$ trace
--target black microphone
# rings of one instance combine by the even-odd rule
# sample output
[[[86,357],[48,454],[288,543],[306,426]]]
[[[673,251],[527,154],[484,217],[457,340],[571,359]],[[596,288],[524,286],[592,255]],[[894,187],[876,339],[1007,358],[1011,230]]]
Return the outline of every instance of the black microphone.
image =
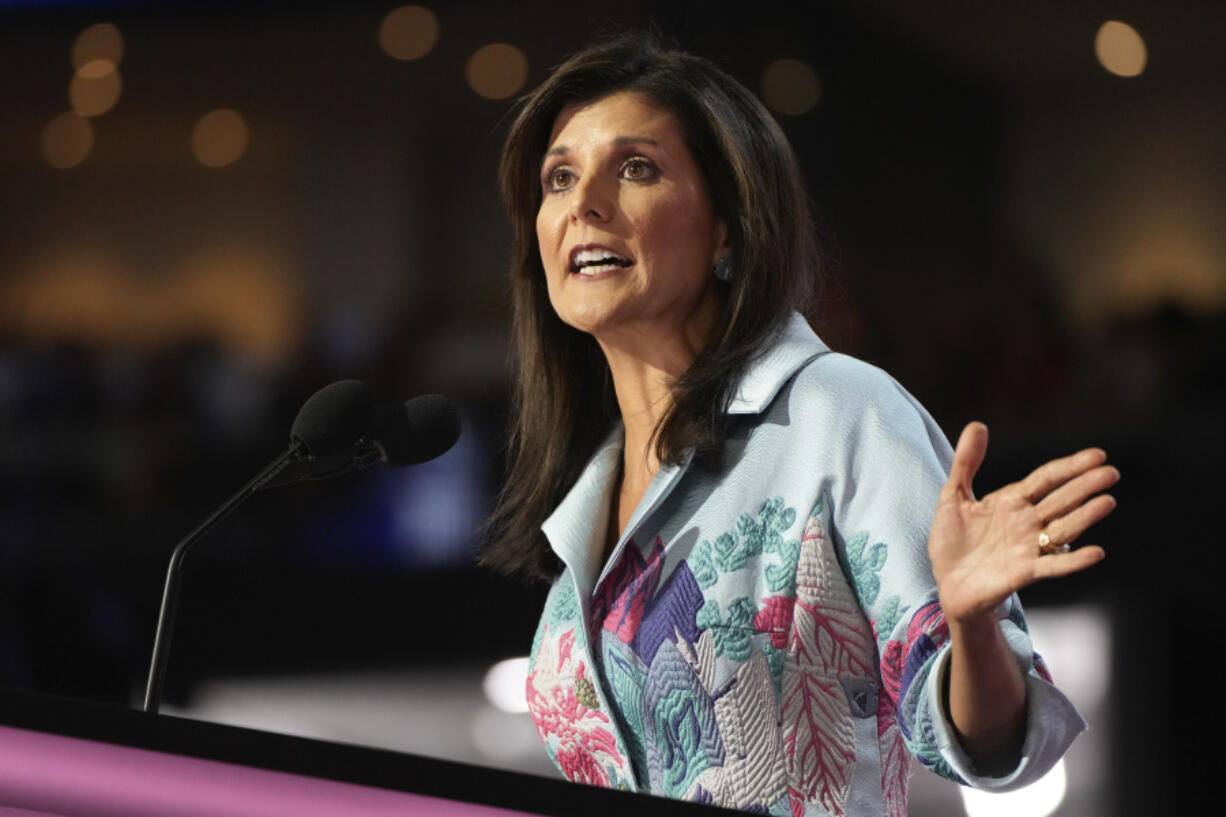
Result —
[[[449,450],[457,441],[461,432],[460,414],[454,403],[442,394],[429,394],[419,396],[400,405],[383,421],[374,439],[382,462],[391,466],[402,466],[418,464],[436,458]]]
[[[418,464],[436,458],[451,449],[461,433],[460,411],[449,398],[434,393],[419,396],[397,406],[378,423],[372,436],[360,438],[330,456],[312,456],[291,464],[257,487],[265,489],[300,481],[327,479],[370,467],[378,463],[394,467]]]
[[[370,434],[374,416],[374,398],[369,388],[359,380],[346,380],[333,383],[317,391],[303,404],[292,424],[290,446],[177,544],[170,558],[158,620],[143,710],[156,714],[160,701],[181,579],[183,560],[188,549],[257,490],[269,484],[289,466],[309,457],[328,457],[345,450]]]
[[[341,380],[333,383],[317,391],[302,405],[291,427],[290,437],[292,443],[300,443],[311,456],[321,457],[336,453],[367,435],[373,426],[375,407],[374,395],[366,384],[357,380]]]

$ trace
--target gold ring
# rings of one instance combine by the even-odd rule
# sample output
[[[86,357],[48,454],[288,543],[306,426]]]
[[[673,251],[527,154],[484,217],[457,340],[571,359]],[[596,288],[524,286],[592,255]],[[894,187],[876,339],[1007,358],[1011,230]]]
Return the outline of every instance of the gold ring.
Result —
[[[1040,555],[1048,555],[1058,553],[1068,553],[1071,547],[1066,543],[1060,544],[1054,544],[1046,531],[1040,531],[1038,538],[1039,551]]]

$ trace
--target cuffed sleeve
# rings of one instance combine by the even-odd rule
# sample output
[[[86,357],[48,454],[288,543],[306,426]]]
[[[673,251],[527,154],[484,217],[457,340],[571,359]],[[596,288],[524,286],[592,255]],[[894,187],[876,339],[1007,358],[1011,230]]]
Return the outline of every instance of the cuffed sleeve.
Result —
[[[1025,736],[1017,766],[1002,776],[989,777],[978,774],[973,762],[960,745],[941,700],[941,691],[949,663],[949,648],[943,649],[934,660],[931,670],[931,682],[926,685],[923,717],[929,723],[924,731],[930,732],[937,751],[962,782],[975,788],[995,792],[1011,791],[1034,783],[1047,773],[1065,753],[1073,741],[1087,726],[1070,700],[1048,680],[1040,675],[1028,634],[1010,620],[1002,619],[1001,628],[1025,678],[1027,712]]]

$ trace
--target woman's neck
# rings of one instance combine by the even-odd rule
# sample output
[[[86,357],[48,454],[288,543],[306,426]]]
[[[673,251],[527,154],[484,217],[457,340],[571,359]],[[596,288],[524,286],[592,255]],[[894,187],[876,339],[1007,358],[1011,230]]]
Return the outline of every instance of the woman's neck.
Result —
[[[625,434],[622,479],[623,485],[645,488],[659,468],[659,462],[652,439],[660,421],[672,405],[672,386],[692,363],[697,353],[685,344],[663,345],[656,347],[649,356],[608,344],[601,343],[609,366]]]
[[[621,473],[614,490],[610,526],[610,550],[625,527],[661,465],[653,437],[661,420],[671,408],[673,385],[690,367],[706,345],[714,321],[715,309],[708,304],[680,331],[641,326],[596,338],[608,363],[625,432]]]

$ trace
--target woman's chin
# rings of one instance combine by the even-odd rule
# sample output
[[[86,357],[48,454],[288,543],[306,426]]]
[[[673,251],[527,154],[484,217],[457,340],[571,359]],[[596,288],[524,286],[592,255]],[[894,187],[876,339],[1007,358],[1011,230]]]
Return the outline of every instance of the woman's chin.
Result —
[[[589,309],[574,309],[558,312],[560,318],[567,324],[575,329],[597,337],[614,332],[624,323],[618,319],[616,314],[606,309],[593,308]]]

